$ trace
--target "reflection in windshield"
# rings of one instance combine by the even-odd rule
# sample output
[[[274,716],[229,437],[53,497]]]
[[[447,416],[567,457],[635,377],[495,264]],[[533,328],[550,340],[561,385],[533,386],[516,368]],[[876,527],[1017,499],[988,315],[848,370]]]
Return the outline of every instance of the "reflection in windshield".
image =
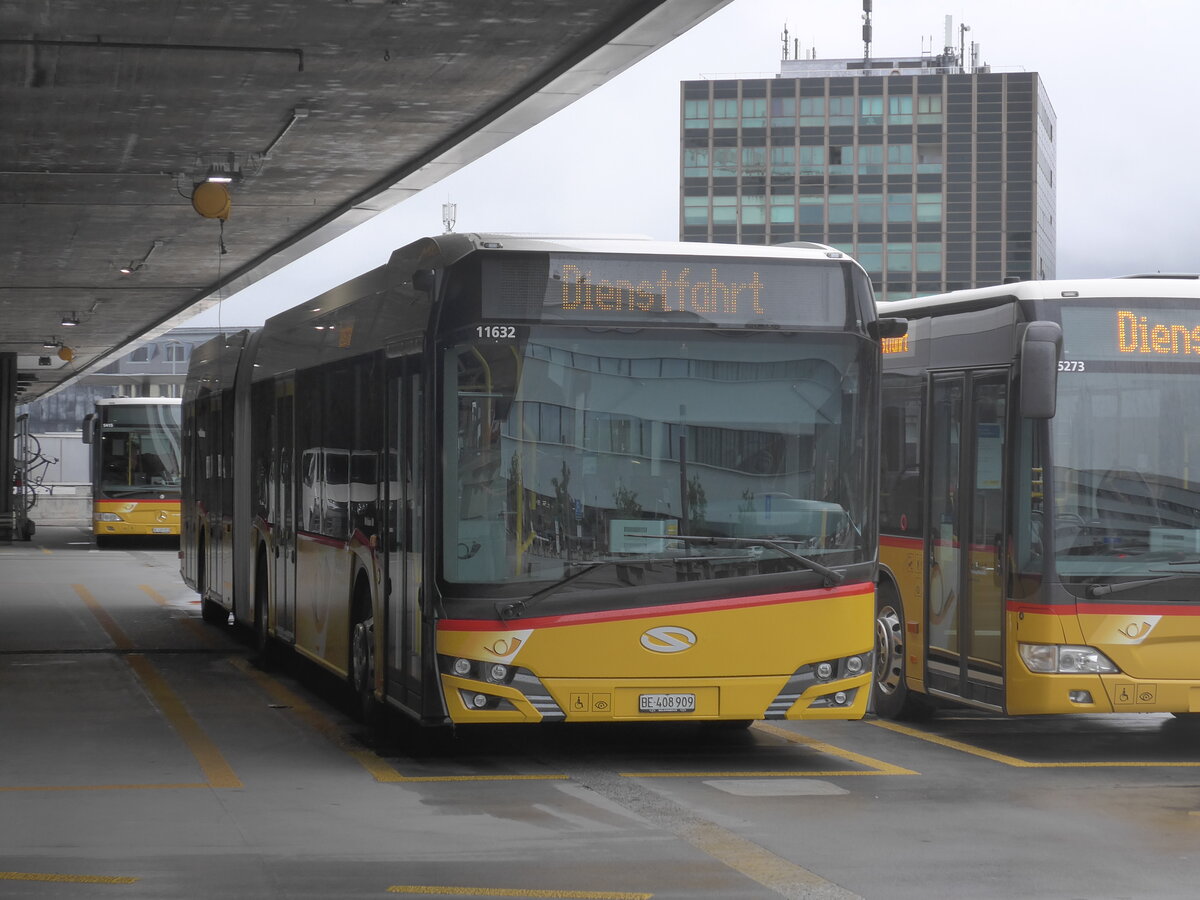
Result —
[[[601,332],[534,327],[526,343],[458,345],[446,356],[446,579],[456,582],[489,583],[563,579],[594,562],[634,565],[639,580],[686,580],[804,569],[797,555],[836,565],[866,558],[873,539],[873,524],[864,531],[867,475],[861,450],[866,422],[857,357],[859,339],[845,335],[822,335],[818,343],[794,336],[717,333]],[[759,539],[701,543],[701,537]],[[604,566],[606,580],[621,566]],[[600,570],[578,579],[590,583]]]
[[[178,407],[150,405],[145,407],[110,407],[100,435],[100,496],[117,499],[133,499],[179,493],[180,480],[180,456]],[[121,417],[138,419],[141,424],[119,421]]]
[[[1188,423],[1196,411],[1195,372],[1180,369],[1166,372],[1086,372],[1060,376],[1058,410],[1053,422],[1055,541],[1058,569],[1065,576],[1092,577],[1109,574],[1134,574],[1162,571],[1164,561],[1197,558],[1200,553],[1200,487],[1195,480],[1200,471],[1200,447]]]

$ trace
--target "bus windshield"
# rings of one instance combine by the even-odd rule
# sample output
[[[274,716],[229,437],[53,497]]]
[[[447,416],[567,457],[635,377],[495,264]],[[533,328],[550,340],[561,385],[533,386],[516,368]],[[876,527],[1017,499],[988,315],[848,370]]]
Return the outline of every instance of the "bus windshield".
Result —
[[[493,584],[571,579],[586,570],[587,587],[628,585],[632,570],[637,583],[803,571],[805,559],[826,566],[864,561],[874,553],[875,528],[869,504],[868,406],[875,387],[864,383],[866,340],[845,333],[794,334],[536,326],[517,330],[509,342],[462,342],[445,352],[444,578],[451,583]]]
[[[1064,357],[1060,366],[1057,413],[1051,422],[1056,563],[1063,580],[1092,582],[1105,576],[1158,575],[1179,571],[1166,564],[1200,560],[1200,440],[1187,424],[1200,416],[1200,397],[1195,388],[1200,366],[1200,328],[1194,349],[1190,338],[1200,319],[1194,308],[1142,301],[1063,309]]]
[[[98,496],[111,499],[134,499],[180,493],[180,461],[179,422],[180,410],[178,406],[154,404],[104,407],[100,433],[99,476],[97,480]]]

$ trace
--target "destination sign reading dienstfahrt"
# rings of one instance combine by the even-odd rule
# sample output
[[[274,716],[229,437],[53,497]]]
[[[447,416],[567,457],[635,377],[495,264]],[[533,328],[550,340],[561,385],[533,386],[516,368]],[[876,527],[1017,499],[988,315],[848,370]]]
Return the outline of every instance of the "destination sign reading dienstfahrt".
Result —
[[[849,316],[845,274],[842,265],[832,260],[759,260],[670,257],[540,254],[541,285],[533,284],[530,269],[538,254],[524,254],[521,261],[500,257],[484,262],[484,313],[486,317],[535,317],[544,321],[624,325],[675,324],[754,325],[789,328],[804,327],[845,327]]]
[[[1125,303],[1106,308],[1062,306],[1065,356],[1077,359],[1116,361],[1122,360],[1200,362],[1200,310],[1165,305],[1152,307]]]

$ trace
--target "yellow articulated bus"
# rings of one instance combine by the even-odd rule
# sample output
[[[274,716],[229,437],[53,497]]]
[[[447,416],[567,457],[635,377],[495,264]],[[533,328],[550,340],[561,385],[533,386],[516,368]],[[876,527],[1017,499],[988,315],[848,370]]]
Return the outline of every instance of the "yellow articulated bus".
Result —
[[[397,249],[386,265],[268,320],[261,330],[225,336],[193,354],[185,393],[182,575],[201,595],[205,619],[244,623],[264,649],[285,646],[350,681],[367,710],[386,705],[423,724],[859,718],[865,711],[871,680],[877,542],[876,489],[880,339],[902,325],[877,321],[869,282],[858,264],[829,247],[758,248],[645,241],[450,234]]]
[[[905,717],[928,713],[942,701],[1011,714],[1126,712],[1200,714],[1200,434],[1187,424],[1200,407],[1200,282],[1194,277],[1144,277],[1018,283],[879,305],[886,315],[901,315],[911,323],[907,336],[884,344],[881,487],[881,578],[878,603],[875,708],[882,716]]]
[[[82,428],[82,441],[91,445],[90,464],[92,495],[92,526],[97,546],[106,546],[124,538],[152,536],[177,537],[180,533],[180,398],[135,397],[98,399],[93,413],[85,417]]]

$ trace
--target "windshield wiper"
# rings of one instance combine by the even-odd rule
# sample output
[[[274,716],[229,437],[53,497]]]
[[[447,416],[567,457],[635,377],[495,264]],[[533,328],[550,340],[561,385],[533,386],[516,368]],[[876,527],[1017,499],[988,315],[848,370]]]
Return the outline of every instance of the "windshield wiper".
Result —
[[[607,563],[603,561],[598,562],[569,564],[582,566],[579,570],[571,573],[543,588],[524,599],[509,603],[496,604],[497,613],[502,620],[519,618],[527,607],[543,599],[583,575]]]
[[[778,540],[767,538],[742,538],[676,535],[654,536],[656,540],[676,540],[691,544],[726,544],[736,546],[767,546],[799,562],[807,568],[823,576],[825,587],[831,587],[841,583],[845,578],[844,574],[791,550]]]
[[[1103,585],[1093,584],[1089,585],[1087,589],[1088,596],[1093,598],[1105,596],[1144,586],[1158,584],[1168,581],[1189,578],[1200,578],[1200,573],[1185,573],[1165,573],[1156,577]],[[1187,563],[1169,563],[1173,565],[1197,564],[1193,562]]]
[[[825,587],[831,587],[845,581],[845,574],[802,555],[783,545],[779,540],[766,538],[737,538],[679,535],[630,535],[625,538],[640,538],[662,542],[677,541],[693,545],[767,546],[800,563],[807,568],[823,577]],[[557,592],[570,583],[595,569],[606,565],[627,566],[644,566],[666,561],[678,563],[691,558],[648,557],[643,559],[632,558],[612,559],[583,563],[568,564],[579,568],[523,599],[496,605],[497,614],[503,621],[521,617],[528,608]]]

